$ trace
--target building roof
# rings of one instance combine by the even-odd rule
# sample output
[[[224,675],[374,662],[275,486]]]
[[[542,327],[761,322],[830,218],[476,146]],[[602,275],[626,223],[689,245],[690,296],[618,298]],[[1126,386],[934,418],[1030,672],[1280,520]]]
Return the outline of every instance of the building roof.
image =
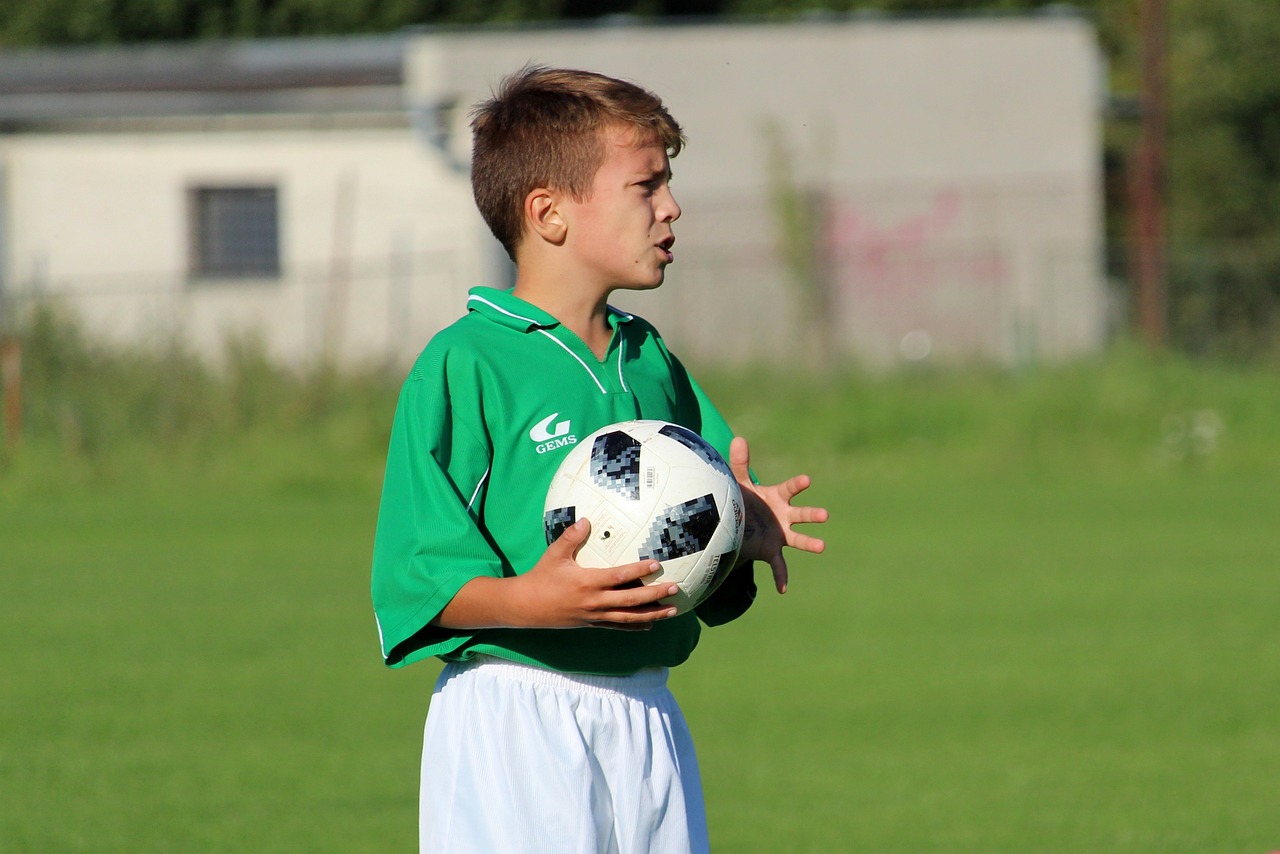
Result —
[[[103,119],[306,113],[382,112],[402,110],[401,92],[406,36],[388,36],[210,42],[102,48],[66,48],[0,51],[0,133],[39,130]]]

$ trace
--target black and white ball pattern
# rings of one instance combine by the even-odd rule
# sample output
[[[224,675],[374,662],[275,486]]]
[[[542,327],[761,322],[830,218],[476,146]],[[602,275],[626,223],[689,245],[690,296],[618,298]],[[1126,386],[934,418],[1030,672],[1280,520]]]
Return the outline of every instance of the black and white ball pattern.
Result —
[[[610,490],[630,500],[639,500],[640,442],[630,435],[621,431],[613,431],[597,437],[592,443],[591,458],[591,473],[593,481],[600,489]]]
[[[592,521],[591,535],[577,556],[582,566],[607,567],[651,559],[661,562],[662,570],[644,579],[644,584],[676,582],[681,592],[664,600],[687,612],[710,595],[736,563],[744,528],[743,500],[737,483],[722,456],[694,431],[663,421],[639,420],[610,425],[588,436],[566,455],[551,483],[544,507],[544,532],[550,544],[580,517]]]

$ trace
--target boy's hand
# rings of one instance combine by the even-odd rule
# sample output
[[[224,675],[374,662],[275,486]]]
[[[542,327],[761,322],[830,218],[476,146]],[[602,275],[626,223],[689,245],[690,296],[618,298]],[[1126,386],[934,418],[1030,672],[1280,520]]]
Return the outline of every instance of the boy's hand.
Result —
[[[588,520],[579,520],[550,545],[531,571],[514,577],[499,578],[483,576],[469,580],[432,622],[441,627],[459,629],[500,628],[569,628],[593,626],[636,631],[650,629],[655,621],[675,616],[678,609],[657,601],[679,592],[676,584],[641,585],[637,582],[661,568],[658,562],[649,560],[606,569],[581,567],[574,558],[591,530]]]
[[[642,586],[637,582],[661,568],[657,561],[648,560],[610,568],[584,568],[576,562],[576,555],[590,533],[590,521],[581,518],[549,546],[543,556],[529,572],[513,579],[522,588],[519,592],[528,608],[534,625],[545,627],[569,627],[594,626],[633,630],[649,629],[655,621],[675,616],[677,608],[660,604],[658,600],[679,593],[676,584]]]
[[[745,504],[746,524],[739,560],[762,560],[770,564],[778,593],[785,593],[789,571],[782,550],[783,545],[812,553],[821,553],[825,548],[825,541],[794,531],[793,525],[803,523],[822,523],[828,520],[828,511],[824,508],[791,505],[795,496],[807,489],[811,482],[808,475],[796,475],[779,484],[768,486],[753,484],[749,471],[749,448],[745,438],[735,437],[730,446],[730,467],[741,488]]]

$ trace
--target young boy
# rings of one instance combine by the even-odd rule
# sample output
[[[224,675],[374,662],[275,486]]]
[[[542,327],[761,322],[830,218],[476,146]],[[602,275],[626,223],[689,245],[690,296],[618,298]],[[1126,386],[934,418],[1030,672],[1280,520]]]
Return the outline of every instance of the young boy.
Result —
[[[667,668],[683,663],[697,643],[701,621],[713,626],[741,616],[756,596],[751,561],[768,561],[779,593],[787,587],[782,545],[821,553],[823,542],[792,530],[795,523],[826,521],[826,510],[791,505],[810,482],[804,474],[767,488],[751,482],[747,444],[733,433],[649,323],[607,305],[613,291],[657,288],[673,258],[673,223],[681,214],[669,187],[669,160],[683,147],[683,133],[656,96],[631,84],[593,73],[532,67],[513,75],[474,114],[473,191],[482,215],[518,266],[514,290],[472,289],[468,314],[429,342],[403,387],[392,432],[374,553],[373,596],[385,662],[394,667],[435,655],[447,662],[433,695],[425,729],[420,802],[420,841],[422,852],[679,854],[709,849],[700,783],[688,729],[666,685]],[[541,509],[552,475],[573,442],[610,423],[639,418],[674,421],[700,433],[725,454],[743,488],[748,520],[739,566],[696,612],[679,615],[659,601],[675,592],[674,585],[634,586],[659,565],[650,560],[609,569],[585,569],[573,559],[590,526],[581,520],[547,547]]]

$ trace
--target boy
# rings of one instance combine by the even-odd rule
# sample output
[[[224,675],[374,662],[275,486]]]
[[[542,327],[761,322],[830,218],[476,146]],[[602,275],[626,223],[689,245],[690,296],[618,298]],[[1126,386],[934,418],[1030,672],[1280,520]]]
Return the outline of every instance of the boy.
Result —
[[[445,660],[424,728],[419,839],[422,852],[680,854],[709,848],[698,771],[686,725],[666,685],[667,668],[685,661],[699,638],[699,620],[714,626],[742,615],[756,595],[750,562],[768,561],[779,593],[785,590],[787,574],[782,545],[820,553],[824,543],[791,530],[795,523],[826,521],[826,510],[792,506],[791,499],[810,485],[803,474],[771,488],[751,483],[748,452],[647,322],[607,305],[612,291],[656,289],[673,259],[673,223],[681,213],[669,189],[669,159],[683,147],[683,133],[656,96],[631,84],[588,72],[532,67],[512,76],[474,113],[473,192],[485,220],[518,266],[514,290],[472,289],[466,316],[431,340],[403,387],[394,422],[374,550],[373,596],[385,661],[393,667],[434,655]],[[696,612],[679,615],[659,602],[676,588],[632,584],[659,567],[651,560],[609,569],[584,569],[573,560],[590,527],[582,520],[547,547],[541,505],[553,473],[573,442],[607,424],[636,418],[670,420],[699,432],[728,456],[749,508],[740,565]]]

